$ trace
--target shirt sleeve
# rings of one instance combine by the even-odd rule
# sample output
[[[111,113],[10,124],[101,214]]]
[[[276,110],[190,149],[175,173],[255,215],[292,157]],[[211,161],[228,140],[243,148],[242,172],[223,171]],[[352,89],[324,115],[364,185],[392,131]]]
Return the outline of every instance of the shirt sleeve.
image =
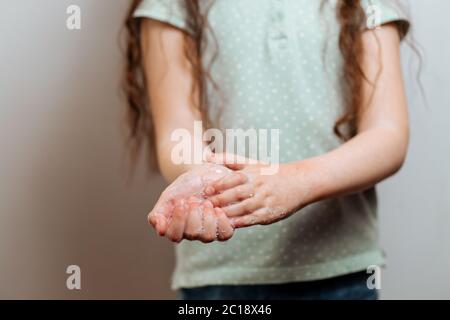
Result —
[[[400,34],[401,40],[407,35],[410,28],[410,23],[408,18],[404,11],[395,0],[362,0],[362,6],[365,12],[367,17],[367,21],[366,28],[375,28],[375,27],[390,23],[395,23],[397,26]]]
[[[141,2],[133,14],[133,17],[138,18],[147,18],[157,20],[171,25],[177,28],[181,29],[185,31],[190,32],[188,21],[187,10],[184,3],[184,0],[142,0]]]

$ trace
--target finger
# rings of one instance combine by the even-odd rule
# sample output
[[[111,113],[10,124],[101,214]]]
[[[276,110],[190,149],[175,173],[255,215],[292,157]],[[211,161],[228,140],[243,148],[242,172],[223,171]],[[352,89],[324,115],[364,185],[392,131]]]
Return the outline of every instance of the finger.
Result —
[[[159,236],[165,236],[169,223],[169,218],[165,216],[158,214],[156,218],[157,219],[156,228],[155,228]]]
[[[253,197],[252,197],[237,203],[229,205],[229,206],[222,207],[223,210],[228,218],[233,218],[245,215],[247,215],[251,214],[259,209],[261,209],[261,206],[259,202]]]
[[[238,202],[254,197],[253,190],[253,186],[249,184],[244,184],[224,191],[223,193],[210,197],[209,199],[215,207],[224,207],[232,204]]]
[[[196,203],[189,205],[189,212],[186,223],[184,234],[184,238],[188,239],[189,240],[196,240],[202,234],[202,230],[203,226],[202,224],[203,216],[200,204]]]
[[[210,196],[228,189],[230,189],[242,184],[244,184],[248,181],[248,177],[245,173],[241,172],[236,172],[214,182],[205,188],[204,192],[206,196]]]
[[[230,153],[218,153],[216,154],[210,154],[208,157],[209,161],[213,163],[223,165],[233,170],[242,170],[246,165],[250,163],[250,160],[244,157]]]
[[[255,225],[265,225],[270,224],[277,221],[276,214],[271,210],[266,208],[262,208],[257,210],[253,213],[248,215],[240,216],[242,217],[230,218],[235,228],[242,228],[249,227]]]
[[[168,239],[174,242],[179,243],[183,238],[184,231],[186,223],[188,212],[188,207],[185,200],[180,200],[175,207],[173,211],[172,217],[168,226],[165,234]]]
[[[225,213],[221,208],[215,208],[215,211],[217,219],[217,240],[221,241],[225,241],[230,239],[233,236],[234,232],[234,228]]]
[[[209,208],[214,208],[214,206],[212,202],[209,200],[207,199],[203,201],[203,206]]]
[[[215,240],[217,236],[217,218],[213,207],[208,206],[204,206],[202,207],[203,211],[203,233],[200,237],[200,240],[205,243],[209,243]]]
[[[203,160],[207,162],[214,162],[214,154],[210,148],[208,147],[206,147],[203,151]]]
[[[168,220],[172,214],[175,204],[174,200],[170,200],[162,204],[157,204],[155,208],[149,213],[148,218],[148,223],[154,227],[160,236],[164,236],[168,225]]]
[[[163,236],[164,236],[167,228],[167,218],[160,214],[150,213],[147,218],[148,222],[156,231],[158,235]]]
[[[158,224],[157,214],[153,212],[153,211],[148,214],[147,219],[149,224],[156,229],[158,225]]]

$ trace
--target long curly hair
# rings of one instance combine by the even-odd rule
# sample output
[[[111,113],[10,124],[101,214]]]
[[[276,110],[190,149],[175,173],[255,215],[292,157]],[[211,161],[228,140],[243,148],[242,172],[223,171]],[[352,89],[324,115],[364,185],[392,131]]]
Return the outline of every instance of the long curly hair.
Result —
[[[364,81],[368,81],[361,67],[363,49],[361,35],[366,18],[365,13],[361,5],[361,0],[337,0],[336,13],[340,26],[339,43],[339,48],[343,58],[343,75],[346,104],[346,111],[335,121],[334,132],[339,138],[345,141],[356,134],[356,122],[363,109],[362,96],[362,88]],[[125,52],[126,60],[123,87],[128,103],[128,121],[132,154],[136,156],[146,145],[152,168],[156,164],[155,139],[154,127],[151,115],[143,65],[143,60],[140,42],[140,24],[131,16],[142,0],[132,0],[125,22],[126,38],[126,48]],[[195,45],[186,45],[185,50],[186,56],[193,67],[192,70],[196,88],[192,88],[192,93],[197,92],[203,96],[194,100],[199,102],[196,107],[200,110],[205,124],[210,122],[208,111],[208,104],[204,97],[206,81],[212,81],[208,68],[204,67],[202,61],[202,53],[207,44],[204,35],[209,27],[207,13],[201,11],[200,2],[203,0],[184,0],[188,19],[188,23]]]

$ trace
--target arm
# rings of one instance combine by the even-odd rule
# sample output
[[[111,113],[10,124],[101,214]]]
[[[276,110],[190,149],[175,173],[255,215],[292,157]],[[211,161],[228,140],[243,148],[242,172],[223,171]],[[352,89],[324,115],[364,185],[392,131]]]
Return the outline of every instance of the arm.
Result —
[[[387,25],[376,31],[366,31],[363,35],[364,52],[363,69],[369,80],[374,84],[380,67],[382,67],[380,75],[375,87],[364,81],[363,93],[365,98],[370,101],[363,113],[358,124],[358,133],[354,138],[335,150],[316,159],[311,160],[318,173],[316,187],[315,198],[319,199],[348,194],[368,188],[397,172],[401,167],[405,159],[408,147],[409,133],[407,103],[405,95],[400,58],[400,42],[397,30],[394,25]],[[381,48],[377,42],[374,33],[377,33]]]
[[[183,128],[191,132],[191,137],[194,137],[193,130],[194,121],[201,120],[201,114],[194,108],[192,94],[193,80],[190,63],[185,56],[184,51],[188,41],[193,41],[186,33],[169,25],[150,19],[143,19],[141,26],[141,41],[152,116],[154,120],[155,128],[157,157],[161,173],[170,182],[183,173],[191,169],[193,165],[176,165],[171,160],[171,151],[177,142],[171,141],[171,135],[174,130]]]
[[[222,177],[229,172],[227,168],[206,164],[175,164],[171,158],[172,149],[178,142],[170,140],[172,133],[178,129],[186,129],[190,134],[193,140],[197,138],[194,134],[194,122],[201,120],[201,115],[194,107],[195,100],[190,97],[198,97],[197,93],[192,91],[194,80],[191,70],[191,64],[184,54],[186,45],[191,46],[193,40],[184,32],[166,24],[148,19],[143,19],[141,28],[142,48],[151,109],[155,125],[157,157],[162,174],[168,181],[173,182],[163,193],[148,217],[149,222],[161,236],[165,236],[175,242],[179,242],[184,238],[206,242],[217,240],[224,241],[232,237],[234,230],[224,212],[219,208],[213,208],[212,203],[197,195],[204,187],[205,181],[212,181]],[[205,146],[203,141],[192,141],[191,151],[194,144]]]
[[[364,101],[369,101],[357,125],[358,132],[355,137],[338,148],[324,155],[302,161],[281,165],[278,173],[272,176],[260,176],[260,165],[240,166],[233,165],[233,169],[238,169],[251,178],[243,184],[230,183],[230,178],[225,178],[213,184],[206,191],[214,205],[222,207],[229,217],[232,217],[236,227],[245,227],[257,224],[269,224],[277,221],[316,201],[357,192],[368,188],[398,171],[404,162],[407,150],[409,133],[407,107],[403,84],[400,59],[400,40],[396,27],[389,24],[377,30],[364,32],[363,36],[364,50],[363,69],[368,79],[373,83],[379,77],[375,87],[365,83],[363,90]],[[241,199],[246,199],[237,204],[231,204]],[[216,162],[223,162],[223,157]]]

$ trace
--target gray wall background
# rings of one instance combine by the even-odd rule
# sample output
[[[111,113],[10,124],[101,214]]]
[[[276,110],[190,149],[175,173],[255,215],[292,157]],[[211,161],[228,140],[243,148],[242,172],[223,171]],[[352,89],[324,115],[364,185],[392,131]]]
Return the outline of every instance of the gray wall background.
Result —
[[[117,48],[117,35],[128,1],[84,0],[19,0],[0,3],[0,298],[76,299],[83,298],[174,298],[168,286],[173,264],[172,248],[169,243],[156,237],[146,225],[146,215],[165,184],[159,176],[146,177],[143,164],[138,169],[137,179],[127,180],[126,150],[123,146],[123,104],[117,92],[120,69],[120,54]],[[404,169],[396,176],[380,185],[381,239],[388,255],[388,265],[383,274],[382,298],[450,298],[450,135],[448,131],[450,114],[450,44],[447,40],[450,29],[445,23],[450,3],[444,0],[410,0],[409,4],[417,41],[426,50],[422,79],[430,106],[424,106],[415,78],[415,67],[410,65],[411,51],[405,47],[405,68],[411,112],[412,134],[410,153]],[[66,30],[66,9],[71,3],[82,7],[82,31]],[[66,267],[72,264],[80,265],[82,272],[82,291],[66,290]]]

